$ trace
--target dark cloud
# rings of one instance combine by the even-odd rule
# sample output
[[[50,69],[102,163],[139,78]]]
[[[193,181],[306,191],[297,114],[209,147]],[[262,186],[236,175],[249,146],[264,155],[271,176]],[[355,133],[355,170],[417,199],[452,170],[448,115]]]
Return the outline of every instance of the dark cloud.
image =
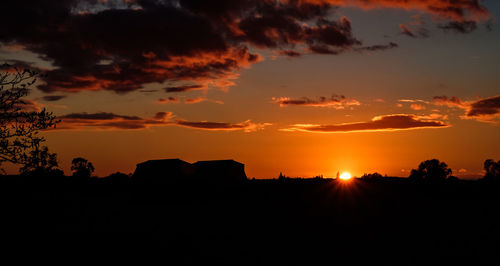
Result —
[[[265,123],[259,124],[253,123],[249,120],[241,123],[234,124],[230,123],[212,122],[208,122],[204,121],[200,122],[191,122],[183,120],[176,120],[175,124],[180,126],[205,130],[222,131],[234,131],[241,130],[246,132],[250,132],[262,129],[271,124]]]
[[[165,92],[169,93],[176,92],[184,92],[194,90],[198,90],[206,88],[205,86],[197,84],[193,85],[189,85],[179,86],[168,87],[164,88]]]
[[[442,25],[438,25],[438,29],[439,28],[445,31],[451,31],[456,33],[460,33],[464,34],[469,33],[473,31],[477,28],[477,24],[475,21],[469,20],[467,21],[453,21],[449,22],[446,24]]]
[[[45,101],[58,101],[67,97],[66,95],[47,95],[49,96],[44,96],[41,98]]]
[[[396,48],[399,46],[398,44],[391,42],[389,44],[385,45],[376,45],[368,46],[357,48],[354,50],[362,52],[363,51],[381,51]]]
[[[194,104],[206,101],[209,100],[205,97],[196,97],[194,98],[188,98],[184,99],[184,103],[189,104]]]
[[[420,10],[435,15],[437,21],[450,22],[442,27],[458,30],[461,25],[466,33],[472,29],[472,18],[483,19],[490,18],[487,10],[476,0],[451,1],[447,0],[409,0],[405,1],[383,0],[223,0],[216,1],[194,0],[125,0],[108,1],[86,0],[18,0],[3,2],[0,11],[0,43],[12,47],[16,46],[35,53],[52,64],[55,68],[47,71],[48,76],[44,78],[45,84],[38,86],[42,91],[49,92],[59,91],[74,92],[85,90],[107,90],[119,93],[141,90],[145,84],[187,81],[224,88],[232,85],[238,71],[259,61],[260,56],[249,51],[251,47],[284,51],[287,56],[296,56],[295,48],[321,54],[337,54],[349,51],[370,51],[383,50],[396,47],[394,43],[386,45],[365,45],[353,35],[351,21],[346,17],[335,18],[337,7],[345,5],[367,9],[382,7]]]
[[[176,97],[169,97],[167,98],[161,98],[157,100],[157,103],[163,104],[168,103],[178,103],[181,101]]]
[[[354,99],[348,99],[343,95],[334,95],[328,98],[326,97],[320,97],[317,99],[312,99],[305,97],[294,99],[287,97],[272,98],[273,102],[278,104],[282,107],[291,105],[300,106],[326,107],[331,107],[337,109],[343,109],[348,106],[356,106],[360,105],[360,102]]]
[[[50,130],[76,130],[89,129],[112,130],[125,130],[144,129],[153,126],[179,126],[203,130],[222,131],[235,131],[239,130],[247,132],[250,132],[262,129],[271,124],[265,123],[253,123],[249,120],[241,123],[207,122],[208,121],[192,122],[180,119],[175,121],[171,119],[175,116],[170,112],[158,112],[151,118],[143,118],[136,116],[121,115],[105,112],[98,113],[74,113],[57,117],[61,120],[56,129]]]
[[[488,98],[486,98],[474,101],[462,101],[459,97],[436,96],[433,99],[433,104],[441,106],[445,106],[455,108],[459,108],[465,110],[465,115],[461,116],[462,119],[473,119],[481,122],[496,123],[500,123],[500,95],[499,95]]]
[[[130,121],[138,121],[143,119],[137,116],[131,116],[119,115],[112,113],[105,112],[93,113],[90,114],[85,112],[82,113],[73,113],[61,116],[59,116],[60,119],[69,120],[67,119],[87,120],[91,121],[93,120],[97,121],[102,120],[114,120],[118,119]]]
[[[20,108],[21,111],[28,112],[39,112],[43,109],[43,105],[39,103],[35,100],[26,99],[22,99],[16,107],[19,108]]]
[[[301,55],[301,53],[291,50],[283,50],[278,52],[279,55],[284,55],[290,57],[300,57]]]
[[[347,132],[378,131],[386,131],[403,130],[427,128],[441,128],[450,126],[441,121],[432,120],[427,117],[422,117],[409,114],[396,114],[392,115],[388,115],[378,116],[372,119],[372,121],[331,125],[321,125],[297,124],[282,130],[285,131],[296,131],[311,132],[324,133]]]
[[[493,97],[479,100],[470,104],[470,106],[467,111],[466,116],[468,118],[472,118],[487,122],[493,122],[500,117],[500,95]]]
[[[455,107],[465,109],[467,108],[467,104],[463,102],[458,97],[436,96],[433,98],[432,104],[442,106]]]

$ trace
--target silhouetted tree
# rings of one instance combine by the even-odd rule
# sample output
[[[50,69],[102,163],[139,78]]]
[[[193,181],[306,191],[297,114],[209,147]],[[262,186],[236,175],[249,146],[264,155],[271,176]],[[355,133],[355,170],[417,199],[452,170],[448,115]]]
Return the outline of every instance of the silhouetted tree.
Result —
[[[47,147],[43,147],[42,149],[37,149],[30,152],[30,156],[28,157],[30,160],[26,162],[22,168],[20,168],[20,172],[22,175],[39,176],[46,176],[50,175],[57,176],[63,176],[64,174],[62,170],[58,169],[58,165],[57,156],[55,153],[50,153]]]
[[[484,163],[484,169],[486,172],[484,179],[489,180],[500,180],[500,161],[496,162],[492,159],[486,159]]]
[[[452,171],[447,165],[447,164],[436,159],[431,159],[420,163],[418,169],[412,169],[411,173],[409,178],[416,181],[427,181],[432,182],[445,180],[449,176],[451,175]]]
[[[127,184],[131,182],[131,176],[120,172],[117,172],[112,174],[107,177],[112,184]]]
[[[92,163],[85,159],[80,157],[79,157],[72,159],[72,164],[71,169],[73,172],[73,177],[75,177],[81,179],[86,179],[90,178],[95,169],[94,168],[92,164]]]
[[[383,177],[380,173],[376,172],[371,174],[366,174],[366,173],[360,178],[370,180],[382,179]]]
[[[27,69],[22,70],[7,64],[0,65],[0,80],[0,165],[4,162],[10,162],[16,164],[30,165],[33,161],[32,156],[38,156],[43,150],[39,145],[46,140],[38,134],[40,131],[55,126],[57,122],[54,115],[46,110],[38,111],[28,108],[30,102],[21,99],[29,94],[29,87],[35,83],[39,74],[38,72]]]

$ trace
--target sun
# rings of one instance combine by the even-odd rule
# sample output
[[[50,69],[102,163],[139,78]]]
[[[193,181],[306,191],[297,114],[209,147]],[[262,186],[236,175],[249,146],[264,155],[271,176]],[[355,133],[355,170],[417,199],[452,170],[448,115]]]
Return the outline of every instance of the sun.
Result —
[[[350,173],[346,172],[343,173],[338,177],[342,180],[350,180],[352,177]]]

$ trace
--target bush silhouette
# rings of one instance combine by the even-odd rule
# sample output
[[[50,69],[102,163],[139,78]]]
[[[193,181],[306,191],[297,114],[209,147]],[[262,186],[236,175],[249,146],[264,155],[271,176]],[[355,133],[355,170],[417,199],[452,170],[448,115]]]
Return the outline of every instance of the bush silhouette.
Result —
[[[63,171],[58,168],[57,154],[49,152],[47,147],[43,147],[42,149],[36,149],[31,151],[25,162],[24,166],[19,169],[21,175],[28,176],[46,177],[49,176],[61,177],[64,176]]]
[[[86,179],[90,178],[95,169],[92,164],[91,162],[90,162],[86,159],[80,157],[72,159],[72,163],[71,170],[74,171],[72,176],[80,179]]]
[[[120,172],[116,172],[108,176],[107,179],[113,184],[127,184],[131,183],[131,180],[130,175],[125,174]]]
[[[485,176],[484,177],[485,180],[500,180],[500,161],[496,162],[495,161],[491,159],[487,159],[484,163],[484,169],[486,172]]]
[[[379,180],[383,178],[383,177],[380,173],[376,172],[371,174],[366,174],[366,173],[361,177],[362,179],[371,180]]]
[[[434,182],[446,180],[452,173],[452,169],[448,168],[447,164],[436,159],[432,159],[421,162],[417,169],[412,169],[411,173],[409,178],[415,181],[423,181]]]

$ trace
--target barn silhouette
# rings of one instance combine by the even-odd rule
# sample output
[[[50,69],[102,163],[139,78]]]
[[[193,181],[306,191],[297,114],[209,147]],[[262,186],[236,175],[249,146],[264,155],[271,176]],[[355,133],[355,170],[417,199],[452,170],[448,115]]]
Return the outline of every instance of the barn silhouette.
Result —
[[[133,183],[146,184],[169,184],[173,183],[195,181],[232,183],[245,181],[247,178],[244,168],[244,164],[238,162],[231,159],[227,160],[221,160],[199,161],[192,164],[188,162],[178,159],[162,159],[158,160],[149,160],[138,164],[132,177]]]

